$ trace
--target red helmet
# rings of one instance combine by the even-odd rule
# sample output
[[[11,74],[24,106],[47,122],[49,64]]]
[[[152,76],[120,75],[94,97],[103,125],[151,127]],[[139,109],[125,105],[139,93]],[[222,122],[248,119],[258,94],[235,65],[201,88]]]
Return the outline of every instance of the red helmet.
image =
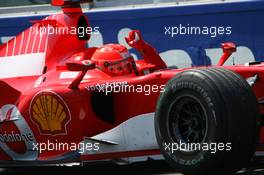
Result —
[[[120,76],[130,74],[136,74],[136,65],[133,58],[129,52],[126,47],[119,44],[107,44],[97,49],[94,53],[91,59],[91,60],[95,62],[97,68],[108,74],[112,76]]]

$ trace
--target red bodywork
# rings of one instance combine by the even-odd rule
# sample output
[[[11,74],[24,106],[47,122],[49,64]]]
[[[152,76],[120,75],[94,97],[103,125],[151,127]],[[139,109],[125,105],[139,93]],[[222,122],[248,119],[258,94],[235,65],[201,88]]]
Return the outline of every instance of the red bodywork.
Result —
[[[160,93],[160,89],[147,95],[143,92],[139,92],[133,93],[129,92],[111,93],[112,104],[106,104],[99,102],[92,98],[93,91],[89,87],[120,82],[124,82],[129,85],[148,85],[162,87],[173,77],[178,73],[188,69],[165,69],[159,71],[155,70],[145,75],[142,72],[147,69],[151,69],[154,67],[147,61],[152,59],[151,54],[145,56],[144,60],[137,61],[137,67],[142,73],[138,76],[136,75],[110,76],[98,69],[93,69],[90,67],[86,70],[79,67],[75,68],[81,72],[70,71],[72,68],[65,63],[83,60],[89,60],[95,49],[85,47],[86,41],[78,39],[77,35],[68,34],[58,35],[53,34],[49,35],[33,34],[32,30],[39,27],[52,26],[76,27],[79,19],[84,17],[88,23],[87,19],[82,13],[80,8],[75,4],[69,7],[62,3],[56,4],[63,6],[64,14],[53,15],[35,23],[32,27],[26,30],[7,43],[1,46],[0,55],[0,59],[6,60],[15,57],[19,59],[21,55],[26,55],[44,53],[44,61],[41,66],[42,72],[22,76],[14,74],[12,77],[5,76],[1,78],[0,85],[0,114],[1,118],[0,143],[2,145],[0,151],[0,161],[7,163],[11,160],[20,161],[54,161],[57,163],[66,160],[65,156],[72,151],[66,150],[57,150],[38,152],[28,149],[32,147],[26,144],[51,142],[74,143],[80,143],[86,138],[90,138],[101,133],[111,130],[126,121],[132,118],[143,114],[155,112],[156,104]],[[236,66],[225,66],[223,67],[238,73],[246,79],[258,74],[258,79],[252,88],[257,98],[263,104],[260,104],[260,113],[264,115],[264,107],[263,103],[264,97],[264,63]],[[78,160],[89,160],[112,159],[118,157],[125,157],[160,154],[158,149],[147,148],[143,150],[119,151],[110,153],[90,155],[79,155]],[[107,106],[111,106],[114,114],[114,121],[108,122],[97,116],[92,105],[93,100],[100,105],[100,110],[104,111]],[[225,53],[218,65],[221,66],[231,54],[234,51],[230,45],[225,45]],[[20,113],[24,120],[24,124],[19,123],[20,119],[15,118]],[[262,129],[260,140],[264,144],[264,132]],[[26,69],[31,69],[32,64],[28,61]],[[161,69],[165,66],[158,63]]]

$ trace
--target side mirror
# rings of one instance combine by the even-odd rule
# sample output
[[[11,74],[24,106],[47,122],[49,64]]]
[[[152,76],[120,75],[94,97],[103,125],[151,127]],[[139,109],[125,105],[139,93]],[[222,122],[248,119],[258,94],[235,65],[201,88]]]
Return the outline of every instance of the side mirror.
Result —
[[[231,42],[226,42],[228,43],[222,43],[221,46],[222,48],[224,53],[228,53],[226,52],[231,53],[236,52],[236,44],[235,44]]]
[[[64,0],[52,0],[51,3],[53,6],[63,6],[64,4]]]
[[[75,61],[66,63],[67,70],[72,71],[83,71],[93,69],[95,68],[95,64],[90,60],[85,60],[81,61]]]
[[[72,82],[69,87],[71,89],[78,89],[79,85],[84,77],[87,71],[95,68],[95,63],[90,60],[85,60],[81,61],[77,61],[71,62],[66,63],[66,66],[69,71],[81,71],[78,75]]]
[[[217,62],[217,66],[223,66],[224,64],[233,53],[236,52],[236,44],[235,44],[231,42],[226,42],[228,43],[222,43],[221,46],[223,50],[223,54],[220,59],[218,63]]]

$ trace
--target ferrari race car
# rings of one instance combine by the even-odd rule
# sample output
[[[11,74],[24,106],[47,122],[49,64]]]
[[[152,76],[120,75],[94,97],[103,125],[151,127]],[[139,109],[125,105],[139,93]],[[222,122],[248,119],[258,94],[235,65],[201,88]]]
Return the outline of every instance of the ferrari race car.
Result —
[[[53,5],[62,7],[63,13],[49,16],[42,20],[35,21],[33,25],[0,47],[0,166],[43,165],[51,165],[73,163],[81,163],[99,161],[115,161],[125,163],[138,161],[148,158],[160,158],[162,154],[166,161],[178,171],[192,175],[222,174],[235,172],[247,164],[257,151],[263,151],[264,137],[262,127],[262,120],[264,112],[264,62],[253,62],[245,65],[223,66],[225,62],[237,48],[233,43],[222,43],[223,53],[217,66],[182,69],[167,67],[153,47],[144,41],[139,31],[132,31],[126,39],[127,44],[141,52],[143,59],[135,61],[125,46],[117,44],[107,44],[99,48],[86,48],[86,42],[90,37],[90,33],[80,34],[80,32],[64,32],[70,29],[82,30],[89,27],[88,19],[82,12],[80,5],[81,1],[71,0],[52,0]],[[55,33],[62,28],[64,33]]]

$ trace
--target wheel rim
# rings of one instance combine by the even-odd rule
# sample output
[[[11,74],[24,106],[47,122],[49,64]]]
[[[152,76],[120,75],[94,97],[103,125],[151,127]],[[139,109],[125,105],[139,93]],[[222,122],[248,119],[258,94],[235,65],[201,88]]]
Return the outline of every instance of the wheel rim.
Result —
[[[201,103],[196,97],[190,95],[182,96],[176,99],[170,110],[170,119],[168,124],[169,128],[169,131],[171,134],[173,141],[177,143],[183,143],[187,144],[194,143],[203,143],[207,134],[207,130],[208,120],[206,112],[203,105]],[[189,148],[185,150],[183,150],[188,152],[192,151],[196,151]]]

